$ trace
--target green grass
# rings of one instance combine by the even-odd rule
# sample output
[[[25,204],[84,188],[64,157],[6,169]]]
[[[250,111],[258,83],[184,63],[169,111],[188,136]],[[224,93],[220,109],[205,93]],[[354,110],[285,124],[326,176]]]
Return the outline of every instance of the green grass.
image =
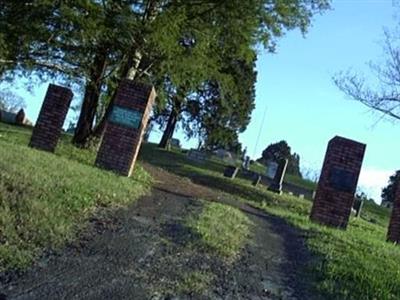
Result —
[[[251,230],[251,222],[244,213],[237,209],[229,206],[218,203],[204,203],[204,206],[200,215],[189,218],[186,222],[186,226],[199,238],[195,240],[193,246],[211,250],[211,252],[221,256],[229,261],[231,261],[235,259],[249,239]]]
[[[133,201],[146,192],[151,182],[149,175],[139,166],[137,166],[134,178],[126,178],[92,167],[95,155],[94,151],[80,150],[72,146],[69,142],[70,137],[64,136],[61,141],[55,155],[26,147],[32,132],[28,129],[0,124],[0,271],[12,268],[24,268],[45,248],[56,248],[71,240],[90,214],[98,207],[103,206],[113,207],[126,204]]]
[[[286,173],[284,178],[284,182],[298,186],[307,189],[311,190],[315,190],[317,185],[316,183],[310,180],[301,177]],[[266,166],[265,166],[260,163],[256,161],[254,163],[250,165],[250,170],[254,172],[256,172],[260,174],[266,174]]]
[[[289,223],[302,231],[306,239],[307,246],[316,258],[309,267],[315,278],[314,286],[323,295],[323,299],[374,299],[378,300],[393,299],[400,299],[400,247],[386,242],[386,235],[390,215],[390,211],[371,202],[366,202],[360,218],[351,217],[347,231],[330,228],[313,223],[308,219],[312,204],[309,200],[287,195],[280,196],[267,191],[265,187],[252,187],[248,181],[238,178],[233,181],[222,176],[223,167],[216,165],[212,162],[196,163],[186,159],[186,157],[178,152],[167,152],[157,149],[151,145],[147,145],[143,157],[144,159],[179,175],[185,176],[197,183],[205,185],[229,194],[239,201],[244,201],[258,207],[266,212],[283,218]]]
[[[316,190],[317,184],[314,182],[310,180],[302,178],[301,177],[290,174],[286,174],[285,173],[284,182],[292,184],[309,190]]]
[[[305,232],[308,246],[320,259],[312,267],[312,271],[319,277],[318,288],[323,294],[329,295],[325,299],[400,299],[400,273],[398,267],[400,260],[400,248],[385,241],[388,222],[388,214],[380,212],[377,216],[365,206],[361,219],[352,218],[346,231],[329,228],[310,222],[308,215],[310,204],[297,198],[285,196],[280,196],[280,204],[264,200],[259,207],[267,212],[283,217],[290,223]],[[372,214],[382,225],[375,224],[367,221]],[[287,205],[279,205],[290,201],[298,203],[286,210]]]
[[[0,125],[0,222],[0,265],[25,265],[44,246],[61,244],[73,236],[77,225],[98,205],[123,204],[134,199],[144,191],[149,178],[139,167],[132,179],[118,177],[108,172],[101,171],[92,167],[94,151],[78,150],[71,147],[66,136],[54,155],[30,149],[25,146],[29,140],[30,131],[26,129]],[[190,161],[178,149],[170,152],[158,149],[154,145],[148,144],[142,147],[140,159],[190,179],[195,182],[229,194],[232,198],[249,203],[271,214],[281,217],[300,230],[305,237],[307,245],[316,258],[309,267],[315,278],[314,285],[326,299],[374,299],[379,300],[400,299],[400,247],[385,242],[390,211],[370,202],[366,202],[360,219],[352,217],[347,230],[337,230],[313,223],[308,219],[312,203],[307,200],[285,195],[280,196],[267,191],[264,186],[254,187],[246,180],[240,178],[233,180],[223,177],[224,164],[215,161],[197,162]],[[209,249],[224,257],[235,257],[245,242],[242,238],[248,234],[250,226],[247,220],[235,210],[229,211],[212,203],[205,207],[201,214],[188,220],[187,225],[200,236],[197,246]],[[205,276],[196,273],[189,275],[182,288],[201,290]],[[229,233],[227,237],[220,232]]]
[[[371,201],[365,201],[363,205],[362,212],[362,218],[367,221],[373,224],[376,224],[380,226],[385,228],[388,226],[391,210],[388,208],[382,207],[376,204],[375,202]]]

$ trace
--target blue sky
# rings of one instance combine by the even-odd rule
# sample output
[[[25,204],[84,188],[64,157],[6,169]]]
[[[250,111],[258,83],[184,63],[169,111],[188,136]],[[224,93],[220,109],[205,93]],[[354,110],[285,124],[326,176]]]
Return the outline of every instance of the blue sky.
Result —
[[[313,25],[304,39],[299,32],[290,32],[280,42],[276,54],[262,54],[257,64],[258,74],[256,105],[251,124],[246,132],[239,138],[250,150],[250,155],[255,151],[257,158],[264,147],[270,143],[285,139],[295,152],[299,153],[302,165],[315,169],[321,168],[328,141],[337,134],[368,144],[359,184],[370,195],[379,201],[380,190],[386,183],[390,174],[400,167],[400,158],[398,154],[400,147],[400,122],[379,121],[379,116],[357,102],[349,100],[332,82],[331,76],[341,70],[351,69],[369,74],[370,70],[368,66],[369,61],[382,61],[383,56],[382,45],[382,35],[384,27],[394,28],[396,10],[392,1],[349,1],[333,1],[333,9],[320,16],[316,16]],[[258,148],[254,150],[257,135],[265,107],[267,107],[266,119]]]
[[[382,45],[383,27],[394,28],[396,11],[400,13],[400,4],[395,0],[333,0],[333,9],[315,17],[313,24],[304,38],[299,31],[290,32],[280,40],[275,54],[260,52],[257,68],[258,72],[258,80],[256,90],[256,108],[253,113],[251,123],[246,131],[240,136],[240,140],[248,149],[248,154],[255,158],[259,157],[263,149],[269,144],[283,139],[287,141],[293,150],[300,154],[302,166],[316,170],[321,168],[328,141],[337,134],[368,144],[359,184],[367,193],[379,202],[380,189],[386,185],[388,178],[396,169],[400,169],[400,158],[398,154],[400,147],[400,122],[379,121],[379,115],[373,113],[359,103],[350,100],[335,87],[331,79],[332,75],[342,70],[351,69],[369,74],[368,61],[381,61],[383,57]],[[35,121],[48,85],[41,85],[31,94],[25,93],[23,88],[13,87],[26,100],[28,117]],[[256,141],[265,109],[267,109],[265,121],[257,148]],[[183,142],[186,147],[196,147],[197,140]],[[151,138],[156,141],[161,136],[155,132]],[[185,141],[179,132],[175,135]]]

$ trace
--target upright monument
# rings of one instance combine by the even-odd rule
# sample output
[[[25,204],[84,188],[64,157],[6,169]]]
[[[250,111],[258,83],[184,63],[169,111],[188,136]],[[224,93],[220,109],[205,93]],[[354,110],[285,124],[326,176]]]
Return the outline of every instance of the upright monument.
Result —
[[[114,171],[124,176],[131,176],[137,156],[139,150],[156,94],[154,88],[151,86],[139,83],[127,79],[122,81],[118,88],[111,112],[106,122],[104,133],[96,159],[95,165],[105,169]]]
[[[61,134],[62,129],[73,95],[72,91],[67,88],[51,84],[50,84],[41,108],[39,116],[34,127],[29,145],[32,147],[50,152],[54,152]]]
[[[312,220],[322,224],[345,229],[347,226],[354,200],[354,196],[365,151],[367,145],[341,137],[337,136],[329,141],[327,150],[312,209],[310,217]]]
[[[277,167],[276,168],[275,170],[271,171],[271,173],[274,172],[272,183],[269,185],[268,190],[276,193],[281,194],[282,192],[282,185],[286,171],[287,166],[288,162],[288,159],[282,159],[277,163],[275,163]],[[273,164],[269,164],[268,171],[266,172],[270,172],[270,168]]]

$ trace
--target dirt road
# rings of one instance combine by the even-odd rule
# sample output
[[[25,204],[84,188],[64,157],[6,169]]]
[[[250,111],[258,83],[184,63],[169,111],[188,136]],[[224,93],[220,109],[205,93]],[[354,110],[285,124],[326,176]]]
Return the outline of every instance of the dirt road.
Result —
[[[1,275],[0,290],[4,299],[188,299],[315,299],[319,298],[311,295],[303,267],[310,261],[310,256],[305,247],[300,234],[280,219],[267,215],[252,207],[235,201],[224,195],[152,166],[146,165],[147,169],[157,181],[150,195],[144,197],[127,208],[109,212],[104,211],[98,216],[91,219],[87,229],[81,233],[80,238],[60,252],[46,255],[24,274],[16,275],[5,274]],[[188,234],[181,224],[187,215],[200,213],[204,202],[197,200],[216,201],[237,207],[247,214],[254,224],[254,239],[248,244],[238,260],[233,263],[227,263],[220,259],[202,251],[185,246]],[[204,290],[196,290],[196,282],[190,282],[191,290],[181,284],[191,278],[192,274],[209,274],[212,279]]]

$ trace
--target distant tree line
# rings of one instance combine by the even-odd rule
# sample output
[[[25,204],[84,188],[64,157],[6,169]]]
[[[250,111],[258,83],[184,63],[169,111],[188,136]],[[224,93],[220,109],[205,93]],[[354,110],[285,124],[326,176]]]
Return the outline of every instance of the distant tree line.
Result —
[[[399,185],[400,181],[400,170],[398,170],[392,175],[390,177],[388,181],[388,185],[382,189],[381,197],[383,202],[388,202],[392,203],[394,202],[396,190]]]
[[[180,125],[188,137],[199,137],[202,147],[209,149],[222,148],[239,149],[238,134],[247,128],[254,107],[256,75],[255,66],[258,49],[262,48],[273,52],[277,41],[287,30],[298,28],[305,34],[311,22],[313,15],[329,8],[329,0],[298,0],[294,1],[272,0],[183,0],[20,0],[3,0],[0,4],[0,80],[14,80],[20,77],[37,78],[42,81],[54,80],[78,87],[82,91],[83,98],[73,140],[77,146],[84,147],[91,138],[101,135],[120,81],[126,78],[154,85],[157,91],[156,106],[151,120],[164,131],[159,147],[166,147],[171,139],[176,128]]]

